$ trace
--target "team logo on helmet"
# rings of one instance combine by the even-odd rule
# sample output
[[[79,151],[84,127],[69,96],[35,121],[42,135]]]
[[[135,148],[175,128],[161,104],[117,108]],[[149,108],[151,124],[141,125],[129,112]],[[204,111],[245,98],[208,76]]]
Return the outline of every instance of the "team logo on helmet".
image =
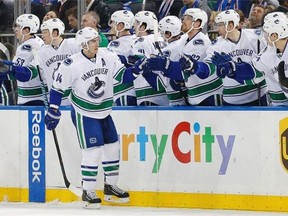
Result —
[[[92,82],[89,88],[88,87],[87,93],[91,98],[95,98],[96,99],[102,97],[104,95],[105,83],[104,81],[99,80],[99,78],[97,77],[95,77],[95,81],[93,84]]]

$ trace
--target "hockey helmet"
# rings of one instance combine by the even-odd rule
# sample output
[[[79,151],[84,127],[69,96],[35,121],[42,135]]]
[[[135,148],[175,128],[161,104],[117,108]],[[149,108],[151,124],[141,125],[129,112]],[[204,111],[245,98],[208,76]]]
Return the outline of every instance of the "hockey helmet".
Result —
[[[271,34],[275,33],[278,35],[278,39],[282,39],[288,37],[288,20],[287,18],[279,17],[277,18],[273,18],[275,19],[270,18],[270,19],[265,21],[263,26],[263,30],[270,36]]]
[[[59,31],[59,35],[60,35],[64,34],[65,28],[65,26],[63,22],[58,18],[52,18],[54,19],[49,19],[42,24],[40,29],[42,30],[40,31],[47,30],[45,29],[49,30],[50,34],[52,34],[53,30],[56,29]]]
[[[90,27],[86,27],[82,29],[77,32],[76,35],[75,39],[77,44],[84,46],[82,45],[87,45],[87,43],[91,40],[96,38],[100,36],[99,35],[98,32],[94,29]]]
[[[15,23],[22,29],[26,27],[28,27],[30,28],[30,32],[28,33],[37,33],[37,32],[39,29],[40,25],[40,21],[38,17],[36,15],[32,14],[22,14],[16,19]]]
[[[178,17],[174,16],[167,16],[163,18],[162,18],[159,23],[159,27],[160,31],[164,33],[165,32],[170,32],[171,34],[171,36],[176,36],[180,34],[181,32],[181,21]]]
[[[226,10],[219,13],[215,18],[215,23],[222,23],[222,22],[227,26],[230,21],[234,23],[234,27],[240,26],[239,25],[240,17],[238,13],[234,10],[230,9],[231,10]]]
[[[156,15],[153,12],[149,11],[140,11],[135,15],[135,19],[138,23],[138,26],[140,26],[145,23],[146,25],[146,29],[144,30],[154,30],[154,24],[156,20],[157,22],[158,23]]]
[[[131,29],[133,27],[134,21],[134,15],[131,11],[125,10],[118,10],[120,11],[115,11],[111,16],[111,17],[110,21],[114,21],[116,25],[120,23],[124,23],[124,28],[127,29]]]
[[[200,24],[199,28],[203,28],[206,23],[207,23],[208,19],[207,13],[203,10],[198,8],[190,8],[185,11],[184,16],[191,16],[193,20],[194,21],[201,20],[201,26]]]

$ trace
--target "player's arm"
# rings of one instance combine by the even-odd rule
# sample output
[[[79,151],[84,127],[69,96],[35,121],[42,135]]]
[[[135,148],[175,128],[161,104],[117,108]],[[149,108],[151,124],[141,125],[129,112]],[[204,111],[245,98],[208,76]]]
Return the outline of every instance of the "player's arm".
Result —
[[[244,62],[240,61],[241,62],[235,62],[228,54],[215,52],[211,59],[214,65],[216,65],[217,75],[218,77],[223,78],[227,76],[228,77],[237,81],[241,83],[245,83],[249,85],[255,85],[256,83],[260,83],[264,78],[265,74],[256,68],[253,64],[253,63]]]
[[[38,73],[37,67],[33,66],[34,65],[24,66],[16,66],[14,62],[6,60],[1,60],[2,65],[0,71],[1,69],[0,79],[3,80],[15,80],[15,79],[22,82],[26,82],[37,77]]]
[[[62,98],[66,90],[71,86],[72,82],[72,77],[71,68],[68,66],[73,62],[68,59],[65,59],[63,66],[61,63],[61,65],[55,74],[55,78],[53,81],[52,87],[50,91],[50,97],[49,106],[47,110],[47,114],[45,115],[44,122],[48,130],[54,130],[57,126],[60,120],[61,114],[62,113],[58,110],[61,104]]]

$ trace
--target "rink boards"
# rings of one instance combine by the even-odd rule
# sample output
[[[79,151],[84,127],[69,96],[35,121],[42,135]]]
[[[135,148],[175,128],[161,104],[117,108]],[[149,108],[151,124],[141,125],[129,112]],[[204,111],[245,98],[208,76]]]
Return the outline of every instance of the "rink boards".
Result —
[[[131,199],[129,206],[171,207],[203,208],[214,209],[230,209],[276,211],[288,211],[288,153],[287,149],[288,143],[288,112],[283,108],[194,108],[188,107],[134,108],[115,108],[112,113],[118,131],[121,148],[119,186],[130,191]],[[20,107],[2,107],[0,111],[1,127],[0,133],[1,137],[0,166],[1,175],[0,182],[0,196],[2,200],[29,202],[46,202],[57,200],[69,202],[79,199],[65,188],[51,131],[46,131],[43,123],[44,109],[35,107],[28,108]],[[81,160],[81,152],[74,127],[70,118],[70,108],[63,108],[60,123],[56,130],[67,176],[71,183],[79,187],[81,186],[80,166]],[[102,198],[103,180],[103,171],[98,174],[98,193]]]

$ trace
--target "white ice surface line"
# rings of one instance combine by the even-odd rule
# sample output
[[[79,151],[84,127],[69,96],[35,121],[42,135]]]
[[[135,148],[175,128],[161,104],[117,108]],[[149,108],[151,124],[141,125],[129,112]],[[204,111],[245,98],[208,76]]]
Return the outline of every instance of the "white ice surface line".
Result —
[[[186,215],[193,216],[283,216],[287,216],[288,213],[265,212],[243,211],[221,210],[179,209],[181,208],[149,208],[131,207],[109,206],[102,206],[100,210],[84,209],[82,207],[82,202],[66,203],[53,202],[44,204],[34,203],[0,202],[0,216],[31,216],[35,215],[40,216],[81,216],[92,215],[96,216],[119,215],[127,216],[131,215],[135,216],[139,215],[144,216],[171,216],[169,215],[178,216],[182,216]]]

